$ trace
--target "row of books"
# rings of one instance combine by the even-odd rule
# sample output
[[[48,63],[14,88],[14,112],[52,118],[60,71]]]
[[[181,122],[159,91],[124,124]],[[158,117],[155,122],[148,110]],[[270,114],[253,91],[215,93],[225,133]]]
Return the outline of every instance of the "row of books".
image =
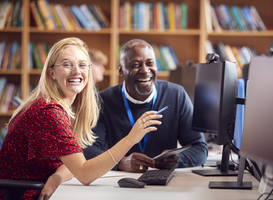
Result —
[[[142,2],[133,2],[125,1],[124,3],[120,4],[119,9],[119,14],[118,27],[122,29],[128,29],[126,30],[134,29],[143,31],[152,29],[161,30],[172,30],[187,29],[188,23],[188,7],[186,3],[182,2],[183,3],[169,2],[165,3],[161,2],[150,3]]]
[[[6,127],[2,127],[1,129],[0,127],[0,149],[1,149],[4,139],[7,133],[7,128]]]
[[[0,2],[0,30],[5,28],[14,27],[22,27],[23,12],[23,8],[21,0],[10,1],[6,0],[2,2]]]
[[[9,42],[4,41],[0,43],[0,70],[5,70],[20,69],[21,67],[22,54],[21,49],[21,45],[18,41]]]
[[[30,42],[29,45],[28,49],[29,51],[28,55],[29,57],[29,61],[28,66],[29,64],[29,69],[42,69],[47,57],[49,51],[51,47],[51,45],[48,45],[42,42],[36,42],[38,43]]]
[[[158,71],[165,71],[176,70],[179,63],[179,62],[175,53],[172,47],[173,46],[167,45],[168,46],[161,45],[151,44],[154,50],[156,56],[157,68],[158,66]]]
[[[4,77],[0,77],[0,112],[2,112],[4,113],[8,111],[12,111],[17,107],[12,103],[12,99],[14,96],[21,97],[21,89],[20,85],[14,83],[8,82],[6,78]]]
[[[245,46],[241,47],[235,46],[231,46],[227,44],[225,44],[221,42],[215,45],[213,45],[210,41],[206,41],[206,52],[209,53],[215,53],[219,55],[221,60],[226,60],[234,62],[236,62],[237,66],[238,77],[241,78],[242,76],[242,70],[244,66],[250,62],[252,56],[256,55],[258,54],[256,50],[254,48]]]
[[[207,27],[208,31],[213,31],[211,30],[220,31],[224,30],[239,31],[263,31],[267,30],[267,29],[255,6],[249,6],[251,7],[246,6],[242,7],[236,6],[228,6],[224,4],[220,4],[222,5],[208,5],[206,6],[207,10],[207,16]]]
[[[39,29],[44,30],[42,29],[51,30],[61,29],[70,30],[79,30],[83,29],[92,30],[98,30],[102,28],[107,28],[110,26],[110,22],[104,13],[99,5],[89,5],[83,4],[79,6],[75,5],[70,6],[66,6],[62,4],[54,3],[50,3],[46,0],[39,0],[35,1],[31,1],[30,3],[31,25]]]

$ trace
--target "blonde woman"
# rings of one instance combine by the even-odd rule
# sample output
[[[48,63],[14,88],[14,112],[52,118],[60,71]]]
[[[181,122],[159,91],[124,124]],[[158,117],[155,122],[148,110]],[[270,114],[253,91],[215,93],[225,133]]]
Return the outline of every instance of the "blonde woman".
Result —
[[[96,97],[97,97],[91,68],[92,66],[87,47],[85,43],[77,38],[66,38],[54,44],[49,53],[44,66],[38,86],[26,100],[14,113],[8,124],[8,132],[4,141],[0,154],[0,167],[1,171],[0,176],[1,179],[12,179],[41,181],[45,183],[45,188],[41,191],[28,191],[24,194],[23,199],[48,199],[53,193],[61,182],[68,180],[74,176],[84,185],[88,185],[95,180],[113,168],[133,145],[139,142],[146,133],[157,129],[154,125],[162,124],[158,119],[163,115],[154,115],[155,111],[145,112],[138,120],[127,136],[121,140],[109,150],[97,157],[87,161],[82,152],[82,148],[93,143],[96,137],[90,130],[96,125],[99,114],[99,110]],[[3,194],[0,190],[0,199],[3,199]]]

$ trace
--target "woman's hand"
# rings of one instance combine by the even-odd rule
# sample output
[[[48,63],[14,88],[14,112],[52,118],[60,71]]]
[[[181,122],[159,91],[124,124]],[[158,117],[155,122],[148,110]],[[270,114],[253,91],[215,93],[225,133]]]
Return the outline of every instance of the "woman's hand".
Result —
[[[130,140],[135,144],[139,142],[145,135],[148,132],[156,131],[157,129],[158,128],[152,125],[159,125],[163,122],[155,119],[159,119],[163,117],[162,115],[158,114],[155,115],[156,111],[147,111],[138,119],[128,135],[129,138],[130,136]]]

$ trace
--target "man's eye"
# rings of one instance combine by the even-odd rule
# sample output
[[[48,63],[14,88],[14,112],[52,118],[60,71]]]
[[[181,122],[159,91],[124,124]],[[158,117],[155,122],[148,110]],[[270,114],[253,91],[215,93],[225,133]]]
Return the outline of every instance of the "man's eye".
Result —
[[[149,62],[145,64],[148,66],[153,66],[154,64],[154,62]]]
[[[132,67],[135,68],[139,68],[140,66],[140,64],[132,64]]]

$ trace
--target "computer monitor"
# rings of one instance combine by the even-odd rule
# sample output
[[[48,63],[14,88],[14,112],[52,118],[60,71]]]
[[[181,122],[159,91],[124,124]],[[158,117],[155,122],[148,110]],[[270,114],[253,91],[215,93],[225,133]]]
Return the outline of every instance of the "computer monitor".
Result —
[[[233,138],[236,113],[236,102],[238,86],[238,81],[236,65],[235,63],[227,61],[222,61],[224,62],[198,63],[196,70],[196,76],[194,106],[192,129],[196,131],[213,134],[216,136],[215,144],[223,145],[223,150],[220,170],[191,170],[195,173],[205,176],[236,176],[238,172],[228,170],[229,164],[230,146]]]
[[[272,121],[273,117],[273,94],[272,90],[273,84],[273,57],[261,56],[254,56],[251,60],[249,71],[247,86],[246,96],[245,111],[244,126],[241,145],[240,155],[247,158],[255,160],[257,162],[262,163],[273,166],[273,153],[271,152],[272,148],[273,140],[273,125]]]
[[[273,155],[271,151],[273,140],[273,133],[272,135],[273,125],[272,121],[273,115],[273,109],[272,105],[273,99],[273,94],[271,91],[273,84],[273,65],[272,67],[273,57],[259,56],[253,56],[249,66],[249,71],[246,90],[245,112],[244,117],[244,124],[240,152],[240,160],[238,176],[236,182],[226,182],[219,184],[219,182],[210,182],[209,188],[223,189],[227,188],[242,189],[252,189],[252,182],[243,182],[243,177],[246,157],[247,158],[263,164],[273,166]]]

